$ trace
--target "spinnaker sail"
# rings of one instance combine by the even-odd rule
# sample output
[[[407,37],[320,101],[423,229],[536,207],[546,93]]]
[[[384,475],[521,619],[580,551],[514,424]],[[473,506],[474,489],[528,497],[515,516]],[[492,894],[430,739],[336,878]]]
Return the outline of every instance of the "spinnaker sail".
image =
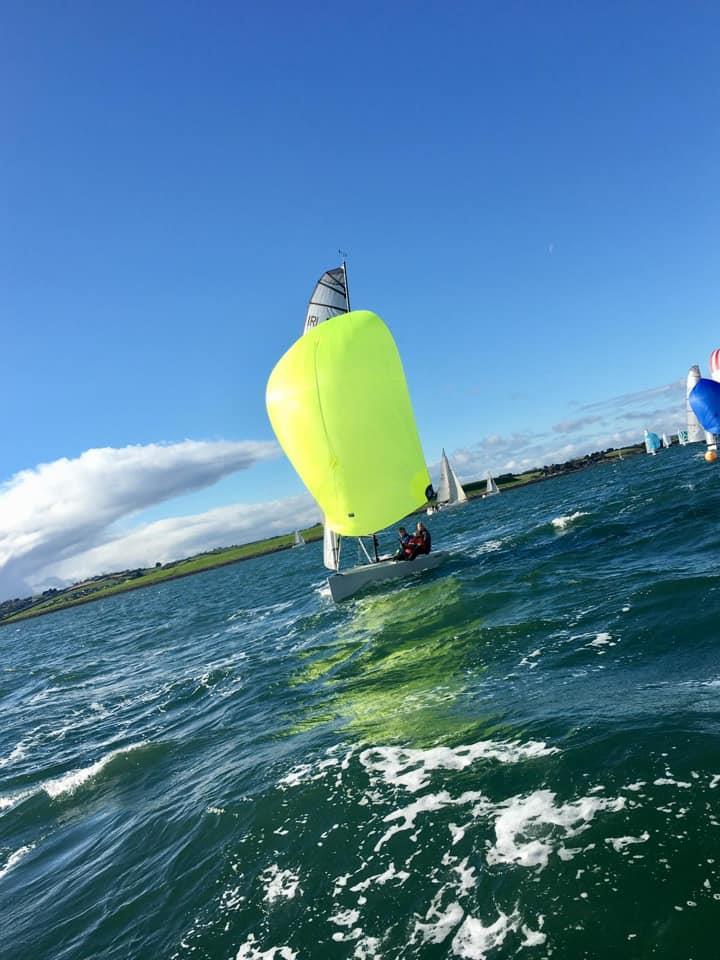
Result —
[[[693,443],[702,441],[704,438],[704,432],[695,414],[690,405],[689,400],[690,394],[701,378],[700,366],[696,364],[690,367],[687,377],[686,384],[686,408],[687,424],[688,442]]]
[[[661,442],[660,438],[656,433],[645,430],[644,441],[645,443],[646,453],[655,455],[657,450],[661,447]]]
[[[312,325],[278,362],[269,378],[266,393],[267,410],[277,438],[300,477],[325,514],[326,524],[337,534],[356,536],[371,535],[425,504],[430,480],[418,435],[401,360],[390,331],[376,314],[366,311],[353,311]]]
[[[325,272],[318,282],[309,301],[304,328],[304,333],[333,317],[349,312],[349,299],[346,267],[344,263],[339,267]]]
[[[442,451],[440,469],[440,479],[437,494],[437,500],[438,504],[452,504],[461,503],[467,501],[467,497],[447,457],[444,448]]]

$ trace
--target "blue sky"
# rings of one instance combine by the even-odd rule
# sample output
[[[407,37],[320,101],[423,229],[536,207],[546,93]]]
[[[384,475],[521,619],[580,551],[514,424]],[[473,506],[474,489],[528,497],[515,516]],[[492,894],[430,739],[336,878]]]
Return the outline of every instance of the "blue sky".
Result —
[[[503,462],[485,455],[503,437],[503,458],[526,447],[541,459],[559,437],[580,448],[633,425],[639,438],[646,423],[621,417],[628,405],[605,409],[602,420],[563,432],[552,427],[584,419],[582,407],[632,393],[651,398],[717,347],[719,192],[720,9],[701,4],[365,3],[340,7],[325,3],[7,3],[0,14],[0,85],[3,119],[0,183],[4,212],[0,229],[0,401],[4,409],[0,481],[88,450],[189,441],[264,442],[273,438],[264,407],[264,386],[272,365],[300,332],[306,301],[320,272],[336,263],[338,246],[349,251],[352,304],[377,310],[391,326],[403,357],[426,455],[433,463],[443,446],[457,453],[466,478]],[[112,530],[179,515],[295,497],[303,491],[286,460],[262,454],[248,469],[218,471],[215,485],[189,479],[186,492],[168,499],[139,498]]]

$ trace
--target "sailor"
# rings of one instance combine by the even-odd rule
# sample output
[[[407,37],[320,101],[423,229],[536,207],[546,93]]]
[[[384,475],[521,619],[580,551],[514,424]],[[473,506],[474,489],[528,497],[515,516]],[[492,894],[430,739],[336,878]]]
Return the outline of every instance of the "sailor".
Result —
[[[422,522],[418,522],[416,526],[416,530],[414,538],[416,549],[413,558],[419,554],[429,554],[431,550],[431,537],[429,532]]]
[[[399,529],[398,533],[400,545],[394,559],[407,559],[411,551],[411,543],[412,539],[403,525]]]

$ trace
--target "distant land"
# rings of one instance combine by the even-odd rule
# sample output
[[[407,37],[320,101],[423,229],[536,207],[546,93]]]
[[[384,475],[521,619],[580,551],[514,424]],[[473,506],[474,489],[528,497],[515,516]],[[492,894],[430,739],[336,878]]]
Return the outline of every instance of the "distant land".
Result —
[[[60,589],[51,588],[39,595],[21,599],[17,598],[0,603],[0,625],[7,624],[57,611],[114,595],[195,574],[207,570],[247,560],[289,548],[294,545],[294,532],[242,545],[222,547],[187,558],[148,568],[140,568],[99,575]],[[505,491],[577,471],[598,463],[613,461],[622,455],[630,456],[644,451],[644,444],[620,448],[610,448],[564,462],[526,471],[520,474],[508,473],[494,477],[500,490]],[[480,497],[486,490],[486,480],[481,480],[462,485],[469,498]],[[300,531],[306,542],[320,540],[324,534],[320,523]]]

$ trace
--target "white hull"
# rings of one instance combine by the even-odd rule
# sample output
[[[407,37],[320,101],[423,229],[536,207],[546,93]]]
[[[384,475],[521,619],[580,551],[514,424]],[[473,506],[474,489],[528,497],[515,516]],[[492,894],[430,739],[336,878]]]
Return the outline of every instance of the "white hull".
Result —
[[[440,552],[419,556],[410,561],[388,559],[375,563],[358,566],[330,576],[328,582],[333,600],[339,602],[353,595],[367,586],[378,582],[403,578],[419,572],[436,568],[446,559],[446,553]]]

